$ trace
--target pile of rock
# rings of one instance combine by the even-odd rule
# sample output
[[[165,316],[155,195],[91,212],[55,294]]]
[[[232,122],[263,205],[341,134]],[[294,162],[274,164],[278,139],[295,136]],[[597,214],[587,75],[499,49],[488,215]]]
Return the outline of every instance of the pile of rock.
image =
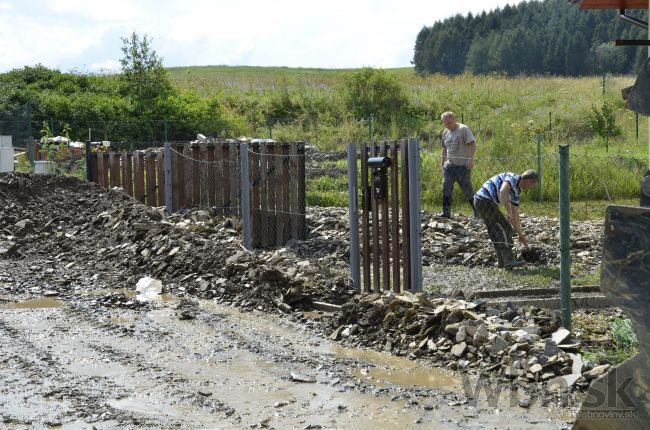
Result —
[[[428,298],[426,294],[406,292],[402,294],[365,294],[344,305],[330,337],[348,344],[367,347],[413,357],[427,356],[446,368],[480,372],[498,372],[503,378],[535,382],[546,382],[549,390],[569,389],[576,384],[582,388],[589,386],[589,381],[607,371],[607,365],[595,367],[593,363],[584,360],[577,352],[581,342],[563,329],[558,314],[531,307],[517,308],[513,306],[493,307],[483,300],[471,301]]]

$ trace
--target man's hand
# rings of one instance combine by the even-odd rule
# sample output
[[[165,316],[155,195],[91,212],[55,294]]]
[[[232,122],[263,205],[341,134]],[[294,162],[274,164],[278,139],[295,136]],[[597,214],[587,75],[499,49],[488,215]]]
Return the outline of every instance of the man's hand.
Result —
[[[519,233],[518,236],[520,243],[522,243],[525,247],[529,247],[529,244],[526,238],[523,233]]]
[[[473,167],[473,158],[469,158],[467,162],[466,161],[466,165],[467,169],[471,170]]]

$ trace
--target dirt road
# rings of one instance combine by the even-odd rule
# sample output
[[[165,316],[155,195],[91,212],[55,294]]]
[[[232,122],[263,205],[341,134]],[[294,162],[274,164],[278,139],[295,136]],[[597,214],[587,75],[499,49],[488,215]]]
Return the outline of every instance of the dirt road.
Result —
[[[4,428],[298,428],[428,428],[434,424],[439,428],[563,428],[568,418],[534,403],[529,409],[509,405],[509,393],[503,392],[497,408],[490,407],[483,392],[475,409],[464,394],[460,375],[421,366],[407,359],[374,352],[341,348],[307,330],[311,318],[327,318],[325,314],[309,313],[301,323],[258,312],[246,313],[205,300],[181,300],[163,294],[138,310],[102,307],[102,298],[115,295],[115,291],[78,290],[68,298],[44,297],[15,302],[6,292],[0,299],[0,413]],[[126,289],[126,296],[137,300],[132,289]],[[0,269],[4,285],[10,277]]]

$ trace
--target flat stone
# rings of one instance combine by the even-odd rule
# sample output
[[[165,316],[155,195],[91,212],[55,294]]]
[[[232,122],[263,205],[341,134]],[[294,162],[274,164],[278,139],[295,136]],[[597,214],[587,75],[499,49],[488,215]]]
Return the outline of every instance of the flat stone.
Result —
[[[516,378],[523,375],[524,374],[523,370],[516,368],[512,366],[509,366],[505,367],[504,372],[505,376],[512,378]]]
[[[306,383],[314,383],[316,382],[315,378],[304,375],[297,372],[290,372],[291,380],[295,382]]]
[[[492,354],[496,354],[503,351],[504,350],[510,346],[510,344],[504,339],[500,336],[497,335],[494,340],[490,347],[490,350]]]
[[[554,378],[548,382],[548,391],[560,391],[569,390],[576,382],[581,376],[573,374],[568,374],[570,375],[565,375]]]
[[[580,354],[570,354],[570,356],[572,360],[572,373],[575,374],[582,375],[582,371],[584,364],[582,357]]]
[[[467,337],[466,327],[465,326],[461,326],[456,334],[456,338],[455,339],[457,343],[464,342],[466,341]]]
[[[560,348],[557,347],[557,345],[553,339],[547,338],[545,341],[544,347],[544,351],[543,355],[550,357],[556,355],[560,352]]]
[[[583,376],[588,379],[595,379],[602,375],[606,373],[610,367],[610,365],[608,364],[603,364],[605,365],[601,365],[597,366],[590,370],[584,373]]]
[[[473,337],[473,342],[474,346],[478,347],[482,345],[488,341],[488,335],[489,335],[486,327],[483,323],[476,329],[476,333]]]
[[[538,373],[542,371],[542,366],[538,363],[531,365],[528,372],[534,373]]]
[[[551,339],[554,341],[556,345],[559,345],[566,339],[570,336],[571,332],[565,328],[564,327],[560,327],[559,329],[552,334]]]
[[[451,348],[451,353],[457,357],[461,357],[465,352],[467,349],[467,345],[464,341],[460,343],[455,345]]]

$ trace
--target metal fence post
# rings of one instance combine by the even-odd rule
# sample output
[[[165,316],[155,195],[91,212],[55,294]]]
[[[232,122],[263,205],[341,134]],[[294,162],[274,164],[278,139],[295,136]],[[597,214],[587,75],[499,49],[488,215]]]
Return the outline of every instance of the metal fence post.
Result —
[[[542,137],[540,133],[536,133],[537,147],[537,172],[539,176],[537,183],[537,201],[541,203],[542,197],[542,176],[541,147],[541,143]]]
[[[350,251],[350,266],[353,285],[356,291],[361,291],[360,284],[360,258],[359,235],[358,210],[358,195],[357,172],[357,159],[356,144],[350,142],[347,149],[348,173],[348,190],[349,212]]]
[[[27,153],[30,164],[32,166],[34,165],[35,153],[35,149],[34,140],[32,135],[31,112],[31,103],[27,103],[27,140],[25,149]]]
[[[91,151],[91,140],[86,140],[85,143],[85,149],[86,171],[86,178],[88,182],[92,182],[92,177],[93,171],[92,173]]]
[[[411,271],[411,289],[416,290],[422,290],[421,265],[422,258],[421,249],[421,241],[420,232],[421,228],[420,205],[420,189],[419,146],[419,142],[417,138],[409,138],[408,142],[409,188],[409,219],[410,229],[409,233],[410,239]]]
[[[570,267],[570,227],[569,162],[569,145],[560,145],[559,150],[560,155],[559,178],[560,230],[560,276],[561,298],[561,313],[563,326],[567,329],[571,331],[571,290]]]
[[[240,146],[241,176],[241,203],[243,231],[243,244],[246,250],[251,250],[252,248],[250,209],[250,205],[249,194],[250,196],[249,169],[248,144],[243,142]]]
[[[369,143],[371,144],[373,140],[372,138],[373,134],[373,114],[370,114],[368,118],[368,122],[369,138]]]

